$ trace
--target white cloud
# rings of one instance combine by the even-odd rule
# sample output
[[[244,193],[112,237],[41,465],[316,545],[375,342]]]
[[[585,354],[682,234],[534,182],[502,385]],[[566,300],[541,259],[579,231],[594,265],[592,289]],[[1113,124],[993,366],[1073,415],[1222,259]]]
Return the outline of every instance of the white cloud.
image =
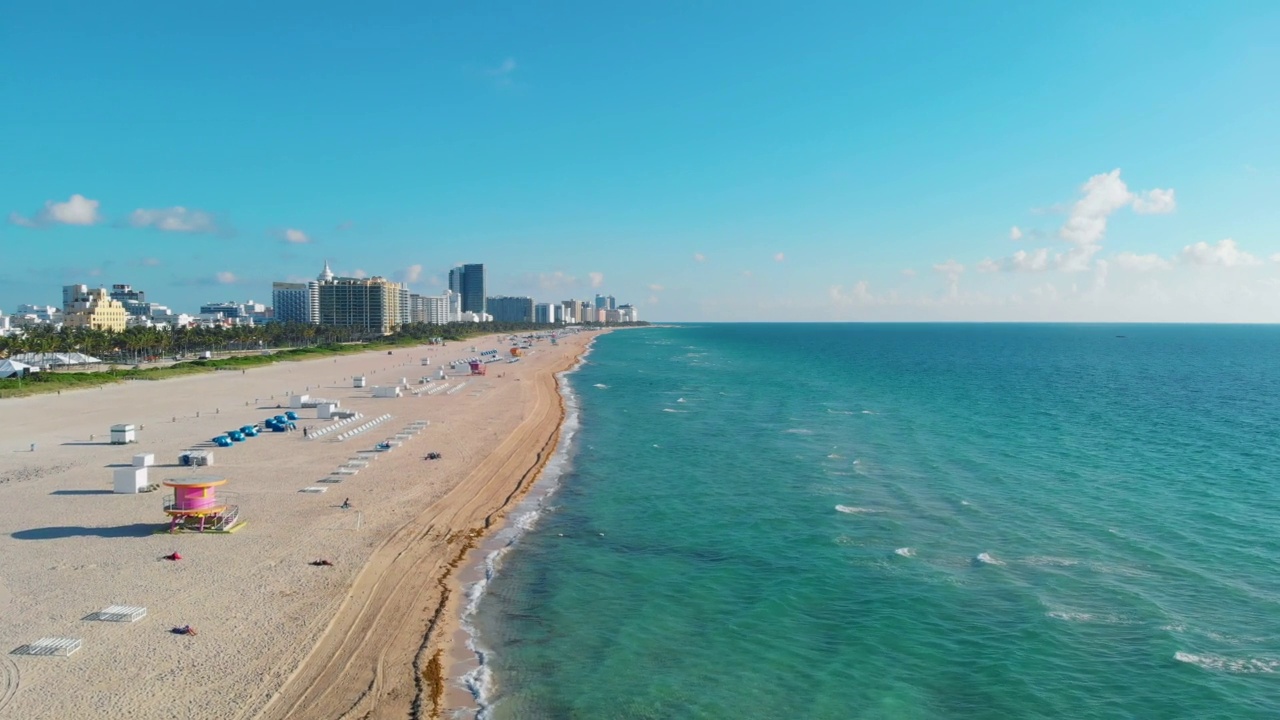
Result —
[[[1174,189],[1154,189],[1143,192],[1133,200],[1133,211],[1140,214],[1165,214],[1174,212],[1176,208],[1175,193]]]
[[[570,288],[580,285],[580,281],[575,277],[558,270],[551,273],[537,273],[535,280],[537,286],[544,291],[555,291]]]
[[[1017,226],[1013,226],[1010,231],[1009,236],[1010,240],[1015,241],[1021,240],[1024,234],[1022,230]]]
[[[1280,253],[1276,253],[1276,254],[1271,255],[1269,259],[1273,262],[1275,262],[1280,263]]]
[[[785,254],[782,252],[777,252],[773,257],[774,262],[781,262],[785,261]]]
[[[1235,240],[1228,238],[1212,244],[1202,241],[1193,245],[1185,246],[1180,255],[1183,261],[1193,265],[1206,266],[1237,267],[1255,265],[1260,262],[1256,257],[1239,249]]]
[[[351,276],[357,279],[362,279],[368,277],[368,275],[366,271],[362,269],[355,269]]]
[[[647,287],[653,292],[660,292],[664,290],[664,286],[654,283],[656,284],[651,284]]]
[[[517,69],[518,65],[514,58],[509,57],[504,59],[500,65],[495,68],[488,69],[484,72],[491,77],[496,86],[501,87],[508,87],[512,85],[513,80],[513,76]]]
[[[998,272],[1001,268],[1000,263],[997,262],[989,258],[985,258],[975,265],[975,269],[977,272],[986,273]]]
[[[238,282],[238,279],[236,275],[228,271],[224,271],[216,273],[215,277],[217,284],[234,284]]]
[[[144,258],[141,262],[142,266],[153,267],[157,267],[162,264],[160,260],[156,258]]]
[[[695,253],[692,258],[697,262],[702,263],[700,262],[705,262],[706,258],[705,254],[699,253]]]
[[[48,226],[53,224],[76,225],[92,225],[103,221],[99,211],[100,201],[89,199],[79,194],[74,194],[65,202],[46,201],[44,207],[30,218],[25,217],[15,212],[10,214],[9,221],[13,224],[28,227]]]
[[[912,268],[906,268],[901,271],[902,276],[909,278],[914,278],[917,274],[916,270]]]
[[[750,278],[754,275],[753,274],[751,270],[744,270],[740,273],[742,277],[746,278]]]
[[[1140,255],[1130,251],[1124,251],[1111,258],[1117,267],[1127,271],[1144,272],[1160,270],[1169,270],[1173,264],[1155,254]]]
[[[141,208],[134,210],[128,218],[128,225],[137,228],[151,228],[166,232],[211,233],[218,231],[217,225],[212,215],[204,211],[177,206],[168,208],[148,209]]]
[[[284,242],[292,244],[303,244],[311,242],[311,238],[303,231],[293,228],[287,228],[281,232],[281,238]]]
[[[650,295],[647,301],[649,305],[655,305],[659,303],[659,298],[655,295]]]
[[[590,280],[590,284],[592,288],[600,288],[604,281],[604,277],[603,273],[597,272],[589,272],[588,276]]]
[[[1105,235],[1108,217],[1118,210],[1133,202],[1134,196],[1120,177],[1120,169],[1109,172],[1093,176],[1081,187],[1082,197],[1072,206],[1067,220],[1059,232],[1060,237],[1067,242],[1081,246],[1099,244]]]

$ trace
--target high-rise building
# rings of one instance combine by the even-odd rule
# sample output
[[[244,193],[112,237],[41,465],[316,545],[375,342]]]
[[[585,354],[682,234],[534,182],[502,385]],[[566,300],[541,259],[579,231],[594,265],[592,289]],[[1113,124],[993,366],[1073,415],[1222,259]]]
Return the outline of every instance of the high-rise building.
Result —
[[[210,315],[219,314],[224,318],[228,319],[241,317],[244,314],[242,305],[231,301],[221,302],[208,303],[201,305],[199,312],[204,315]]]
[[[407,294],[402,292],[402,285],[376,276],[371,278],[351,278],[335,277],[319,284],[319,324],[324,325],[355,328],[387,335],[401,324],[408,313],[402,309],[402,301],[407,302]]]
[[[487,298],[486,305],[495,322],[529,323],[534,322],[534,300],[529,297],[500,296]]]
[[[621,322],[638,322],[638,311],[635,306],[628,304],[625,304],[618,306],[617,311],[619,314]]]
[[[316,324],[319,320],[319,281],[310,281],[302,283],[274,282],[272,288],[273,319],[278,322]]]
[[[484,264],[465,264],[451,270],[449,276],[449,290],[461,296],[461,312],[472,312],[481,315],[487,313],[485,292],[486,290]]]
[[[535,310],[535,322],[542,324],[559,324],[564,322],[563,308],[561,304],[557,303],[541,303],[536,305]]]
[[[570,299],[561,302],[563,322],[567,324],[575,324],[579,322],[579,305],[578,301]]]
[[[69,311],[74,303],[88,295],[88,286],[81,284],[63,286],[62,299],[62,309],[64,313]]]
[[[598,310],[611,310],[616,309],[616,300],[613,295],[607,296],[599,294],[595,295],[594,307]]]
[[[105,289],[99,288],[88,292],[74,301],[65,314],[64,323],[69,327],[90,328],[96,330],[122,331],[127,327],[128,315],[120,302],[112,299]]]

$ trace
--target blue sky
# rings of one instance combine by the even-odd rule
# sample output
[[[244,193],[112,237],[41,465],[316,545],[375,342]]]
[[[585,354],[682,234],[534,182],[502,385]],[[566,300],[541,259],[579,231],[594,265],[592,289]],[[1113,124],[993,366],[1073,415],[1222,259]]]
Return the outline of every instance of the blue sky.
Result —
[[[1273,2],[712,3],[379,3],[20,3],[7,11],[0,63],[7,70],[0,116],[5,172],[0,173],[0,311],[22,302],[58,303],[62,283],[129,283],[181,311],[207,300],[269,298],[270,281],[314,276],[326,257],[338,271],[409,279],[415,292],[438,292],[449,266],[484,261],[492,294],[530,294],[547,301],[606,292],[638,304],[649,320],[1045,320],[1280,321],[1280,5]]]

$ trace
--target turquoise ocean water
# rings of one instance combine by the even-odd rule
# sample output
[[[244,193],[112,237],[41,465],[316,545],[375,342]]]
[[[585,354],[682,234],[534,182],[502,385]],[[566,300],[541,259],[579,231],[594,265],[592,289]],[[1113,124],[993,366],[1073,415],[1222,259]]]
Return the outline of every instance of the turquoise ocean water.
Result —
[[[1280,706],[1280,327],[953,325],[760,325],[687,326],[618,332],[600,338],[581,370],[570,376],[579,415],[559,484],[531,529],[503,557],[472,618],[486,659],[485,718],[1278,718]]]

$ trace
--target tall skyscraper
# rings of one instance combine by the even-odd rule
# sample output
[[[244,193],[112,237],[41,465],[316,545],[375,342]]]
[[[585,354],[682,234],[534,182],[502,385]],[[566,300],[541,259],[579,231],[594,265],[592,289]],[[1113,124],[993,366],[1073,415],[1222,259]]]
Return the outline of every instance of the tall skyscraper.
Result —
[[[481,315],[486,313],[485,279],[484,264],[465,264],[451,270],[449,276],[449,289],[461,296],[461,312],[473,312]]]
[[[123,305],[119,301],[113,300],[105,289],[97,288],[77,298],[66,311],[64,321],[67,327],[79,327],[120,332],[126,329],[128,316]]]

